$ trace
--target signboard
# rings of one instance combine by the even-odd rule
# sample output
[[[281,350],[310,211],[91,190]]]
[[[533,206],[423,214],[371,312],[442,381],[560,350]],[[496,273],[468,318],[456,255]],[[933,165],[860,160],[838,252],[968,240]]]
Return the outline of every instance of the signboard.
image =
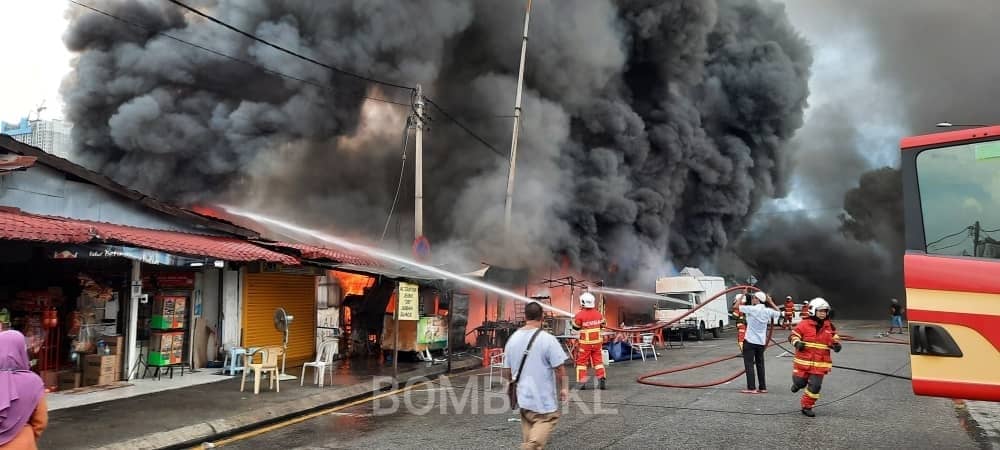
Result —
[[[408,283],[400,282],[398,288],[398,294],[397,298],[398,304],[398,320],[419,320],[419,290],[417,285]]]
[[[189,266],[193,263],[203,263],[203,260],[188,258],[154,250],[123,246],[103,245],[92,245],[90,246],[64,246],[52,251],[50,255],[51,259],[84,259],[107,258],[123,258],[135,260],[148,264],[154,265]]]
[[[448,335],[447,320],[443,317],[427,317],[421,318],[417,324],[417,343],[431,345],[436,344],[447,343]]]

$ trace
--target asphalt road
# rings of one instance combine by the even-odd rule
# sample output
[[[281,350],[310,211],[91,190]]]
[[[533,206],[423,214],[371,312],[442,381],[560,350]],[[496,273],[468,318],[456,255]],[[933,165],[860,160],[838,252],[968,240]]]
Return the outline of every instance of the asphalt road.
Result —
[[[815,419],[800,415],[797,395],[789,392],[791,358],[778,356],[783,352],[774,346],[766,352],[769,394],[748,395],[738,392],[745,386],[744,377],[710,389],[683,389],[646,386],[633,381],[639,374],[735,353],[736,346],[732,332],[719,339],[687,343],[683,349],[659,350],[661,359],[613,363],[609,368],[608,391],[575,391],[548,445],[554,449],[613,448],[742,448],[867,449],[930,448],[969,449],[989,447],[963,424],[968,414],[961,413],[950,400],[913,396],[908,381],[836,368],[826,379]],[[449,378],[410,389],[403,393],[342,410],[225,445],[226,448],[350,448],[419,449],[518,448],[521,428],[514,413],[502,409],[502,392],[498,384],[493,393],[485,392],[486,376],[482,373]],[[846,343],[842,352],[834,355],[835,364],[909,376],[908,346]],[[742,368],[741,360],[733,360],[700,369],[657,378],[685,383],[716,379]],[[875,324],[841,324],[841,333],[869,339],[876,333]],[[775,337],[783,343],[787,332],[778,332]]]

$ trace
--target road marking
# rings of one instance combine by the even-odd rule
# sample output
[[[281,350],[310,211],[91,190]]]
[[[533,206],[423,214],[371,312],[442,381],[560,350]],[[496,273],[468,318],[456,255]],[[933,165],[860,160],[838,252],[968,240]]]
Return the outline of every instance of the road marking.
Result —
[[[375,396],[362,399],[346,404],[311,413],[274,424],[242,433],[217,441],[204,443],[190,449],[218,448],[236,442],[248,439],[315,418],[321,416],[337,412],[341,410],[397,394],[403,392],[431,383],[431,381],[425,381],[416,384]]]

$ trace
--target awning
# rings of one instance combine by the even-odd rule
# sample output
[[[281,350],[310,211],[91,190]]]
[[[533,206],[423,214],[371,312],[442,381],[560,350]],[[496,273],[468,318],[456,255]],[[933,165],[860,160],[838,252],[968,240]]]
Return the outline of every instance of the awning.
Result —
[[[291,256],[269,250],[246,241],[230,237],[201,235],[172,231],[156,230],[105,223],[23,213],[15,208],[0,208],[0,240],[12,240],[64,244],[109,243],[161,251],[184,256],[198,256],[236,262],[266,261],[290,265],[300,265],[299,260]]]

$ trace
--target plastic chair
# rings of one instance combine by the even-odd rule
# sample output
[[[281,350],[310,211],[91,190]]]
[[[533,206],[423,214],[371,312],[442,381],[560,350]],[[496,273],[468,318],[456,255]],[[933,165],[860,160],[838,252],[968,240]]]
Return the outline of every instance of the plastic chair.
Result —
[[[254,375],[254,395],[259,394],[261,377],[266,374],[269,378],[269,389],[275,389],[275,391],[280,393],[279,370],[279,359],[282,355],[283,351],[283,347],[268,347],[256,352],[248,355],[249,359],[247,367],[243,372],[240,391],[244,392],[245,383],[248,372],[253,371]],[[254,361],[256,355],[261,355],[261,363],[255,363]]]
[[[504,364],[506,361],[506,356],[504,352],[500,352],[492,355],[491,354],[489,368],[490,366],[489,379],[489,388],[492,392],[493,382],[493,374],[495,369],[499,372],[504,368]]]
[[[317,352],[317,356],[315,361],[304,363],[302,369],[302,375],[300,378],[300,386],[304,385],[306,369],[310,367],[314,369],[314,384],[317,384],[322,389],[328,367],[329,369],[332,385],[333,365],[333,361],[337,347],[338,342],[335,340],[328,340],[321,343]]]
[[[632,344],[632,348],[630,354],[630,360],[634,352],[637,348],[639,351],[643,361],[645,362],[646,358],[644,352],[645,348],[651,350],[655,360],[659,360],[658,359],[655,348],[653,345],[654,335],[651,333],[644,333],[640,335],[640,341],[636,343]]]
[[[247,350],[241,347],[231,347],[224,358],[222,373],[224,375],[228,373],[230,375],[235,375],[237,371],[242,372],[244,369],[245,357],[247,353]]]

